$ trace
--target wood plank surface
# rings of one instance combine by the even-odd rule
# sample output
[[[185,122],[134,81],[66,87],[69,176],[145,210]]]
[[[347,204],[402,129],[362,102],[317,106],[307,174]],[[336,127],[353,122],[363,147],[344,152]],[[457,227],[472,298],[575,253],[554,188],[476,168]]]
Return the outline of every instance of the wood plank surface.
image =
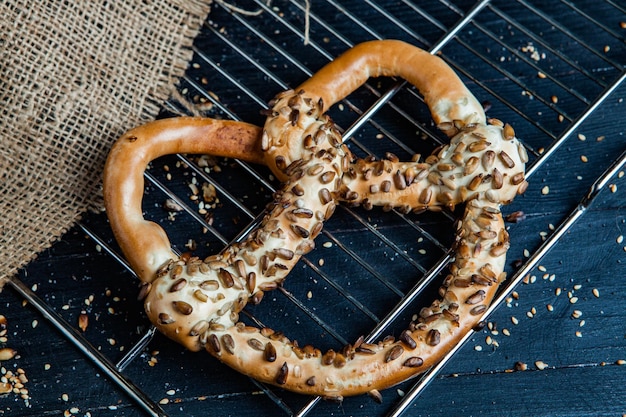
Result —
[[[406,412],[406,416],[626,416],[626,192],[625,166],[580,218],[487,321],[489,326],[475,333]],[[519,3],[499,1],[476,17],[481,26],[463,30],[458,37],[499,62],[522,86],[472,57],[462,43],[454,41],[444,49],[444,56],[461,71],[473,91],[494,105],[488,114],[511,120],[540,160],[542,147],[553,143],[546,131],[561,135],[589,104],[575,96],[597,97],[605,88],[558,58],[559,53],[577,56],[578,64],[607,86],[625,69],[626,14],[604,2],[578,1],[574,5],[590,15],[582,15],[564,1],[548,6],[540,2],[532,8],[565,22],[597,52],[574,52],[582,46]],[[314,343],[325,350],[369,332],[432,263],[440,259],[451,242],[453,217],[432,213],[408,216],[421,230],[420,234],[392,213],[339,210],[318,239],[317,249],[293,270],[283,290],[266,295],[262,305],[246,308],[253,316],[304,344]],[[9,323],[1,345],[17,350],[17,357],[0,363],[5,378],[25,372],[25,400],[19,392],[0,395],[0,416],[142,416],[147,414],[11,288],[6,287],[0,296],[0,312]],[[137,299],[138,281],[77,225],[17,277],[112,363],[119,362],[150,326]],[[598,176],[626,149],[626,85],[622,85],[601,104],[531,176],[528,191],[504,209],[505,214],[523,210],[525,220],[507,224],[512,241],[507,268],[510,276],[578,205]],[[272,388],[267,391],[203,353],[190,353],[158,334],[123,373],[170,416],[275,416],[296,412],[311,399]],[[273,28],[277,21],[267,12],[255,18],[233,16],[217,5],[196,45],[265,102],[280,90],[277,82],[259,74],[217,34],[237,43],[288,85],[296,85],[307,76],[243,25],[242,20],[273,36],[274,41],[314,71],[328,60],[318,51],[306,47],[285,27]],[[344,1],[342,6],[361,19],[363,26],[342,19],[344,13],[325,3],[325,21],[355,42],[379,36],[403,38],[416,44],[437,42],[460,16],[437,2],[420,2],[444,27],[408,20],[410,9],[405,2],[377,1],[400,21],[384,20],[370,3]],[[178,249],[195,240],[200,255],[218,252],[224,245],[185,214],[169,215],[161,207],[165,197],[157,188],[147,187],[144,203],[147,217],[164,225]],[[387,105],[354,137],[380,155],[394,145],[374,138],[381,129],[418,153],[432,149],[432,142],[415,137],[415,127]],[[260,105],[223,79],[218,70],[203,63],[189,69],[190,78],[215,93],[227,109],[247,121],[261,124]],[[210,173],[255,217],[271,199],[271,191],[251,179],[249,173],[234,161],[218,160],[219,171]],[[409,381],[383,392],[383,404],[376,404],[367,396],[348,398],[341,404],[320,401],[308,416],[383,416],[391,412],[413,383]],[[175,155],[154,161],[150,172],[176,194],[188,199],[193,173]],[[224,198],[211,212],[211,224],[229,241],[252,219]],[[565,85],[542,83],[536,68],[520,58],[529,54],[527,47],[538,42],[521,28],[542,36],[557,49],[537,48],[551,56],[536,61],[540,68]],[[86,214],[82,224],[117,251],[104,214]],[[392,101],[397,108],[419,108],[411,116],[429,128],[428,116],[414,94],[403,89]],[[331,31],[314,21],[312,37],[335,56],[346,48]],[[349,126],[359,115],[347,106],[330,112],[340,126]],[[302,6],[275,4],[287,21],[301,22]],[[350,100],[365,108],[377,97],[361,89]],[[518,56],[490,39],[480,28],[487,28],[513,46]],[[612,31],[597,40],[591,15]],[[393,248],[367,230],[368,225],[398,244]],[[411,38],[399,23],[410,26],[424,38]],[[499,13],[513,17],[520,27],[504,22]],[[468,11],[474,3],[458,1],[459,11]],[[78,328],[81,314],[89,318],[86,330]],[[382,89],[393,82],[379,79],[373,85]],[[428,293],[419,299],[415,309],[431,300]],[[616,68],[600,58],[604,54],[621,66]],[[400,145],[394,151],[404,158],[409,154]],[[254,8],[263,2],[240,2],[242,6]],[[394,324],[390,332],[398,332],[407,321]],[[269,179],[264,166],[252,169]],[[515,108],[497,100],[504,94]],[[224,112],[214,109],[210,116],[225,116]],[[323,8],[319,4],[311,10],[317,15]],[[346,253],[357,253],[362,264]],[[572,117],[559,122],[558,114]],[[541,94],[530,98],[527,91]]]

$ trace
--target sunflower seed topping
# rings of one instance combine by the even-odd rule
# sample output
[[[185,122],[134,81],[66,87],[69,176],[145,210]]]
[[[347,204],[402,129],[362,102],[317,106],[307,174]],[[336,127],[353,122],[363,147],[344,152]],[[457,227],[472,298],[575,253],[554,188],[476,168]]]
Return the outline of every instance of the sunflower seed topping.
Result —
[[[276,377],[275,382],[279,385],[284,385],[287,381],[289,371],[288,366],[286,362],[284,362],[279,371]]]
[[[273,344],[269,341],[265,346],[263,350],[263,355],[264,359],[268,362],[272,362],[276,361],[277,357],[277,353],[275,348]]]
[[[422,366],[424,362],[422,358],[418,357],[409,357],[403,364],[403,366],[408,367],[418,367]]]
[[[390,349],[389,350],[386,354],[385,357],[385,362],[387,363],[392,361],[396,359],[401,356],[404,352],[404,348],[400,345],[396,345]]]

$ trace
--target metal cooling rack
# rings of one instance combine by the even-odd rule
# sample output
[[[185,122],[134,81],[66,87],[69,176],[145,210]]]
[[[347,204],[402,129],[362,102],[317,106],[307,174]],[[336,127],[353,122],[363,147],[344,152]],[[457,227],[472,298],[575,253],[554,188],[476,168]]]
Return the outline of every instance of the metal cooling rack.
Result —
[[[400,38],[440,55],[464,78],[475,95],[489,103],[491,113],[515,126],[529,152],[528,178],[532,177],[626,78],[625,36],[607,22],[607,16],[626,15],[626,8],[614,1],[595,2],[588,8],[574,2],[508,1],[454,2],[447,0],[425,2],[312,0],[310,11],[304,1],[288,1],[268,5],[261,0],[242,3],[240,7],[262,12],[254,16],[230,11],[217,4],[196,46],[194,62],[179,90],[189,101],[201,104],[209,116],[263,123],[258,113],[275,93],[298,84],[339,53],[362,40],[381,38]],[[449,231],[440,232],[432,225],[453,224],[454,212],[430,217],[365,211],[343,207],[339,210],[340,226],[331,221],[318,240],[330,249],[318,249],[302,261],[304,268],[294,272],[278,295],[279,301],[266,300],[268,310],[284,307],[300,313],[318,331],[329,335],[330,345],[340,346],[359,336],[349,327],[342,327],[290,290],[292,281],[321,282],[335,293],[363,323],[368,342],[391,332],[396,322],[409,317],[420,294],[435,285],[451,259]],[[373,80],[330,111],[346,141],[355,154],[383,156],[389,150],[403,158],[417,152],[427,154],[443,141],[430,122],[428,113],[416,91],[401,80]],[[197,180],[214,185],[222,203],[239,219],[238,225],[214,222],[190,202],[188,189],[169,184],[158,163],[145,175],[153,200],[175,199],[184,209],[189,229],[205,228],[212,250],[239,239],[255,225],[277,184],[266,169],[236,161],[227,167],[230,176],[207,171],[192,158],[179,155],[169,162],[183,165]],[[168,414],[125,375],[125,368],[139,357],[154,336],[154,328],[147,330],[118,363],[113,363],[18,279],[10,284],[149,415],[164,416]],[[523,278],[583,213],[610,178],[626,165],[626,154],[608,164],[590,192],[545,241],[539,243],[523,265],[513,272],[488,313],[496,309]],[[394,404],[390,415],[400,416],[418,397],[458,349],[460,345],[438,365],[407,386],[406,395]],[[306,416],[317,408],[320,398],[292,403],[280,390],[254,383],[287,415]],[[347,266],[386,291],[382,309],[361,296],[364,292],[340,271]],[[81,229],[117,263],[133,273],[110,242],[111,238],[81,224]],[[362,230],[377,254],[375,258],[354,247],[347,229]],[[318,250],[344,262],[340,268],[324,266]],[[247,318],[259,324],[271,321],[273,315],[262,311]],[[166,112],[185,113],[179,102],[167,102]],[[175,236],[172,241],[181,249],[187,236]],[[308,45],[304,45],[305,14],[308,19]],[[381,269],[379,254],[391,261]],[[148,210],[148,216],[162,216],[161,210]],[[428,251],[416,251],[416,238]],[[584,35],[593,29],[594,43]],[[570,16],[568,22],[560,21],[563,14]],[[614,54],[601,49],[611,45]],[[232,188],[232,182],[246,184]],[[397,279],[390,277],[402,269]]]

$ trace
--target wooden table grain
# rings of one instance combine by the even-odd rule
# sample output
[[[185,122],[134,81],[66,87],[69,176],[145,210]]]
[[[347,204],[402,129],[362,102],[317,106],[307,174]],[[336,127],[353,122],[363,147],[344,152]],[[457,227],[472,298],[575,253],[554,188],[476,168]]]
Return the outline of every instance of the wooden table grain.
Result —
[[[488,319],[487,327],[472,336],[405,412],[406,416],[626,416],[626,179],[624,166],[608,183],[574,225],[557,242]],[[108,360],[116,364],[150,326],[137,299],[138,281],[86,233],[86,229],[116,249],[104,213],[86,213],[82,222],[20,272],[18,278]],[[17,357],[1,363],[4,379],[23,372],[28,380],[16,392],[0,395],[0,416],[142,416],[147,414],[63,336],[47,319],[9,286],[0,294],[0,312],[9,322],[1,345],[17,349]],[[467,79],[471,89],[493,103],[493,110],[521,119],[520,127],[536,120],[550,132],[564,133],[580,112],[572,95],[599,96],[603,86],[589,87],[581,71],[560,67],[558,58],[548,67],[563,86],[550,85],[555,91],[544,91],[537,71],[515,61],[532,53],[529,44],[542,53],[537,40],[520,30],[524,28],[567,53],[582,47],[539,15],[524,13],[525,2],[494,2],[476,19],[512,44],[515,52],[503,51],[494,39],[492,49],[479,38],[479,27],[467,27],[458,36],[485,54],[502,54],[503,64],[525,85],[510,84],[503,75],[465,58],[468,51],[456,41],[442,50],[445,57],[480,79]],[[626,84],[615,89],[533,173],[526,193],[504,208],[505,214],[523,211],[524,220],[507,224],[512,243],[507,264],[510,275],[532,255],[577,206],[603,171],[626,150]],[[329,348],[338,345],[332,332],[351,339],[372,329],[376,321],[341,296],[341,290],[355,296],[374,317],[382,317],[399,299],[398,294],[362,280],[362,269],[347,259],[328,236],[322,235],[307,264],[298,266],[286,283],[284,292],[268,295],[262,304],[248,311],[299,340]],[[311,399],[275,389],[268,391],[204,354],[187,352],[158,334],[125,369],[123,374],[171,416],[275,416],[296,412]],[[555,2],[558,22],[572,19],[572,30],[582,34],[596,54],[580,53],[580,65],[608,86],[626,65],[626,37],[624,5],[589,1]],[[199,53],[207,52],[265,101],[280,90],[278,83],[241,61],[226,40],[237,42],[251,34],[242,21],[278,38],[275,42],[303,42],[285,28],[272,29],[271,7],[258,17],[233,16],[217,5],[197,45]],[[419,275],[398,266],[399,254],[369,237],[366,227],[341,210],[326,226],[328,231],[405,292]],[[163,193],[151,186],[145,196],[146,216],[164,225],[180,249],[193,240],[204,255],[219,250],[224,244],[193,222],[162,211]],[[313,5],[314,17],[324,9],[332,12],[322,18],[357,42],[374,36],[365,27],[385,37],[410,37],[375,11],[374,2],[344,1],[342,7],[363,13],[363,27],[341,21],[341,11],[328,3]],[[346,398],[342,404],[319,402],[309,416],[383,416],[389,414],[411,387],[411,381],[384,391],[381,406],[365,396]],[[211,174],[256,216],[271,199],[270,191],[247,180],[245,169],[231,161],[218,160],[220,170]],[[237,92],[233,98],[225,95],[235,88],[219,84],[218,73],[204,64],[189,69],[189,80],[216,94],[227,109],[249,122],[262,123],[259,104]],[[406,225],[388,213],[356,211],[382,234],[402,241],[401,249],[426,262],[425,266],[443,253],[435,244],[411,237]],[[193,173],[174,155],[155,162],[150,172],[177,194],[186,194]],[[229,241],[251,220],[225,202],[209,209],[212,223]],[[430,214],[410,218],[447,245],[451,243],[451,217]],[[407,146],[420,148],[412,127],[387,108],[380,112],[380,125],[406,140]],[[285,63],[285,57],[264,55],[258,59],[291,86],[307,77]],[[302,20],[303,2],[274,3],[274,13],[296,23]],[[593,36],[597,26],[585,12],[595,7],[610,31],[611,49]],[[304,48],[280,44],[316,70],[326,59]],[[356,139],[367,141],[375,152],[384,152],[386,142],[375,141],[368,127]],[[349,125],[357,116],[347,108],[331,113],[338,124]],[[406,6],[403,2],[381,1],[375,3],[402,18]],[[505,92],[518,107],[508,110],[485,91]],[[549,143],[537,128],[527,138],[541,159],[541,143]],[[446,30],[411,28],[434,43]],[[451,28],[458,16],[445,10],[436,16],[445,28]],[[334,324],[327,332],[310,321],[307,310]],[[325,43],[325,30],[314,20],[311,34],[313,42]],[[543,97],[561,108],[573,120],[559,120],[549,103],[537,104]],[[520,27],[498,21],[496,11],[513,16]],[[354,101],[367,106],[376,98],[358,91]],[[401,107],[415,99],[401,91],[393,101]],[[271,38],[247,46],[249,55],[262,50]],[[339,42],[330,37],[327,48],[335,53],[343,50]],[[597,56],[605,54],[622,67],[612,68]],[[316,270],[338,281],[338,287],[320,279]],[[458,1],[459,11],[470,11],[474,2]],[[263,7],[260,2],[241,2],[242,7]],[[78,327],[81,314],[88,318],[84,331]],[[301,300],[302,308],[289,302],[290,297]],[[525,87],[542,94],[531,98]],[[524,140],[526,132],[518,128],[517,134]],[[382,88],[393,83],[381,79]],[[263,167],[253,167],[266,175]]]

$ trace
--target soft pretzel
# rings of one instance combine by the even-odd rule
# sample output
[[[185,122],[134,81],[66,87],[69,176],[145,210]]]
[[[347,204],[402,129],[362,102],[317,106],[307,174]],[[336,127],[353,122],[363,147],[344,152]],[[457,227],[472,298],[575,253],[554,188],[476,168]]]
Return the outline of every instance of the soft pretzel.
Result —
[[[441,59],[400,41],[375,41],[358,45],[336,59],[296,89],[277,95],[262,132],[244,123],[183,119],[181,129],[190,121],[191,146],[179,134],[162,136],[157,128],[149,135],[140,128],[121,137],[111,153],[105,171],[105,193],[111,224],[126,255],[144,283],[142,292],[148,317],[163,333],[192,350],[204,349],[233,368],[256,379],[297,392],[337,399],[366,392],[379,400],[380,390],[418,374],[434,364],[470,329],[476,326],[505,276],[504,268],[509,239],[499,207],[525,190],[524,165],[528,158],[511,127],[493,119],[487,125],[482,107],[457,76]],[[301,347],[270,328],[259,329],[239,322],[239,313],[248,302],[259,303],[265,292],[280,286],[299,258],[314,248],[314,240],[340,200],[353,205],[395,207],[408,211],[450,207],[466,202],[466,206],[456,231],[455,256],[436,300],[395,339],[390,336],[377,343],[364,343],[362,338],[345,347],[324,353],[309,345]],[[284,183],[260,225],[241,242],[227,247],[220,253],[203,260],[193,257],[175,257],[161,228],[142,219],[140,205],[141,173],[149,159],[168,152],[213,152],[224,155],[219,140],[246,145],[247,159],[257,163],[262,159]],[[451,142],[421,162],[355,160],[323,111],[372,76],[401,76],[416,86],[424,97],[438,126],[451,138]],[[207,127],[208,140],[198,141],[194,123]],[[132,171],[141,168],[131,179],[118,173],[125,167]],[[147,150],[156,136],[158,151]],[[139,157],[132,156],[135,147],[141,149]]]

